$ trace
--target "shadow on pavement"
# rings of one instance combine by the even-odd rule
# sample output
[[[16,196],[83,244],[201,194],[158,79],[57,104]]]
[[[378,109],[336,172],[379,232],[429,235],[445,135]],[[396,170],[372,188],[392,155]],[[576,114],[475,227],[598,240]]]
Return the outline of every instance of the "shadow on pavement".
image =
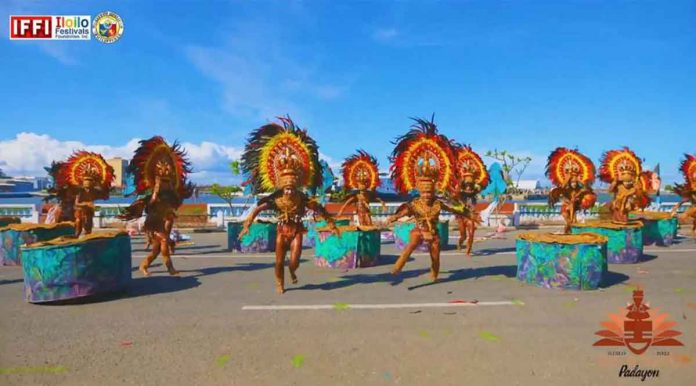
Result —
[[[499,253],[516,252],[516,247],[509,247],[505,248],[489,248],[483,249],[473,250],[472,256],[486,256],[493,255]]]
[[[419,269],[417,270],[403,271],[400,275],[395,276],[390,273],[374,274],[359,274],[341,277],[338,281],[319,284],[307,284],[300,287],[286,289],[286,291],[317,290],[333,290],[348,287],[359,284],[369,284],[379,282],[389,283],[393,286],[400,284],[405,279],[419,276],[430,271],[427,269]]]
[[[230,272],[237,271],[253,271],[258,270],[269,269],[274,267],[274,263],[245,263],[241,264],[237,264],[232,266],[212,267],[192,270],[179,270],[183,273],[186,272],[199,273],[188,277],[198,277],[212,275],[220,273]]]
[[[441,278],[436,282],[430,282],[417,285],[408,288],[408,290],[412,290],[439,284],[469,279],[476,279],[487,276],[496,276],[503,275],[509,278],[513,278],[516,277],[517,269],[517,265],[507,265],[505,266],[479,267],[480,268],[467,268],[451,271],[449,276],[445,278]]]
[[[8,279],[10,280],[2,279],[4,280],[0,280],[0,285],[13,284],[19,283],[23,282],[23,279]]]
[[[638,262],[640,263],[652,261],[658,257],[656,255],[644,254],[640,257],[640,258]]]
[[[620,273],[616,272],[608,271],[606,275],[603,279],[598,288],[607,288],[624,282],[628,280],[630,276]]]

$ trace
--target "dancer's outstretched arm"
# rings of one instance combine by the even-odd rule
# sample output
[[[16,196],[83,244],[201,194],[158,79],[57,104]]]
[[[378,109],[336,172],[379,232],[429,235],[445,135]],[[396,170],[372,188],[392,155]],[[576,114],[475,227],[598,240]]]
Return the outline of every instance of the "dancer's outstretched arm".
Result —
[[[249,232],[249,228],[255,219],[261,212],[270,208],[270,203],[264,202],[256,207],[243,223],[243,228],[238,237],[240,239]]]

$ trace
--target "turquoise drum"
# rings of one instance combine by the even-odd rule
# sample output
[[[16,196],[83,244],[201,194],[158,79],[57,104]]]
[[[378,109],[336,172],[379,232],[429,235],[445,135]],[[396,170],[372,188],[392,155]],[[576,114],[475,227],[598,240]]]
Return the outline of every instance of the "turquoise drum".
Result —
[[[20,246],[48,240],[63,236],[74,235],[75,231],[73,222],[62,222],[64,223],[49,224],[17,223],[8,225],[0,229],[0,264],[5,265],[21,265],[22,261],[21,251]]]

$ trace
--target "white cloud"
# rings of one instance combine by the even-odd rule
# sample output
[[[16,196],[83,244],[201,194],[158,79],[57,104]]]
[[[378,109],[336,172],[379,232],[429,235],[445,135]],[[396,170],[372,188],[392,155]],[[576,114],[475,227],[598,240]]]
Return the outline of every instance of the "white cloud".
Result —
[[[52,161],[66,159],[73,151],[82,149],[100,153],[106,158],[119,157],[129,160],[138,145],[139,138],[134,138],[120,146],[86,144],[79,141],[61,141],[45,134],[21,132],[11,139],[0,140],[0,164],[6,174],[14,176],[42,176],[46,174],[43,168],[50,165]],[[228,166],[229,162],[240,157],[242,151],[234,147],[204,141],[198,144],[183,141],[182,146],[187,152],[195,172],[190,176],[194,182],[205,183],[215,182],[227,184],[239,180],[232,176]]]

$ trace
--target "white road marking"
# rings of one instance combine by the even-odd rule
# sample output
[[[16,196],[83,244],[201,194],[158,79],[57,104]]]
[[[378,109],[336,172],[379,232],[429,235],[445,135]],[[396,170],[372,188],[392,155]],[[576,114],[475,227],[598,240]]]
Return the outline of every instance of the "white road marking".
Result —
[[[329,304],[313,305],[251,305],[243,306],[241,310],[251,311],[286,310],[324,310],[339,309],[344,307],[348,309],[393,309],[416,308],[432,308],[455,307],[488,306],[510,306],[520,304],[510,301],[491,301],[487,302],[479,302],[475,303],[471,302],[463,303],[418,303],[386,304],[356,304],[334,305]]]

